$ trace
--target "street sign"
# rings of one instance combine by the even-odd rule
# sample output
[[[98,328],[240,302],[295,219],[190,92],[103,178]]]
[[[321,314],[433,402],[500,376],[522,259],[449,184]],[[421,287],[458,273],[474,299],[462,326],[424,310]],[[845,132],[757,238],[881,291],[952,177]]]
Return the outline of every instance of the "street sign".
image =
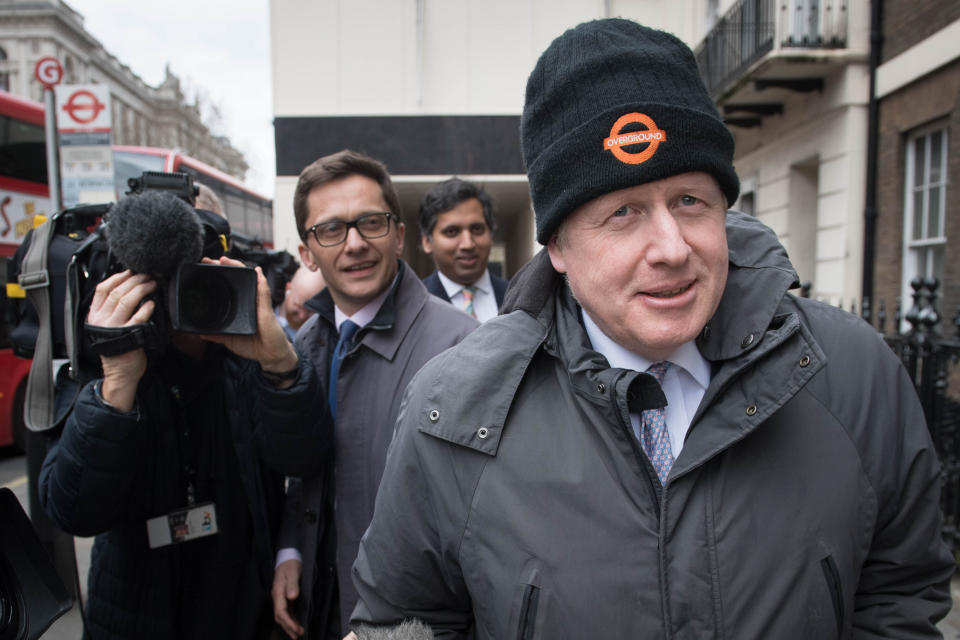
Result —
[[[113,202],[116,197],[112,148],[111,101],[109,87],[105,85],[63,85],[56,87],[57,119],[63,207],[68,207],[81,203]]]
[[[35,78],[47,89],[51,89],[61,81],[63,76],[63,68],[58,59],[51,57],[43,57],[36,62],[35,69]]]
[[[62,110],[67,113],[74,122],[80,125],[91,125],[105,109],[106,105],[99,101],[94,93],[86,90],[81,90],[73,93],[66,104],[63,105]]]
[[[57,106],[57,125],[60,133],[84,133],[89,134],[104,133],[109,134],[111,126],[110,99],[109,87],[105,85],[61,85],[56,88]]]
[[[61,200],[60,195],[60,180],[56,158],[57,147],[55,138],[56,134],[55,102],[54,87],[59,84],[63,77],[63,68],[58,59],[49,56],[38,59],[34,71],[36,79],[44,86],[43,96],[45,108],[45,145],[50,201],[53,211],[59,210]]]

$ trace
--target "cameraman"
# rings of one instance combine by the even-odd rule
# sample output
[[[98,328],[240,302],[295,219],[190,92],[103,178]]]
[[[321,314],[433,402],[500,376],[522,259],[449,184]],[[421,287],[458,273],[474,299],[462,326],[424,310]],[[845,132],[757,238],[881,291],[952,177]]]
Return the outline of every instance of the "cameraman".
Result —
[[[103,376],[83,386],[59,438],[49,450],[39,477],[39,497],[46,512],[63,530],[78,536],[96,535],[88,580],[85,637],[100,640],[116,638],[264,638],[273,626],[269,595],[276,530],[283,497],[284,475],[313,475],[330,446],[332,434],[327,409],[312,366],[293,349],[273,315],[267,281],[257,267],[257,334],[248,336],[174,333],[169,346],[160,352],[137,349],[101,359]],[[156,303],[147,297],[159,289],[154,278],[126,270],[98,283],[87,317],[87,326],[118,328],[145,323],[154,315]],[[286,404],[291,394],[309,398],[293,421],[272,420],[274,410]],[[244,266],[237,261],[221,257],[218,264]]]

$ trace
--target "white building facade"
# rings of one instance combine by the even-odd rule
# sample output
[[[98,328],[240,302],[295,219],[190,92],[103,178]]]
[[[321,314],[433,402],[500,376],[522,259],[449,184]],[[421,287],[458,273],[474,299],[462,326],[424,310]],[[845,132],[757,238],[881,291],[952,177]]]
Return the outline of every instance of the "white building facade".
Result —
[[[737,142],[735,164],[743,183],[741,200],[734,205],[755,215],[778,232],[811,295],[839,304],[859,297],[862,272],[869,36],[869,0],[379,0],[271,0],[273,90],[278,171],[274,221],[277,246],[291,251],[298,241],[291,207],[298,171],[317,158],[347,146],[385,161],[398,184],[407,224],[407,259],[423,272],[430,261],[408,248],[417,246],[416,215],[421,194],[435,182],[455,174],[482,183],[494,197],[498,222],[494,255],[509,276],[538,249],[519,147],[519,125],[527,76],[552,39],[584,20],[617,15],[674,33],[694,48],[709,87]]]
[[[582,21],[609,16],[624,16],[664,29],[694,45],[696,32],[703,33],[704,14],[694,12],[696,2],[678,0],[271,0],[272,72],[278,176],[276,184],[274,218],[276,247],[293,251],[298,242],[292,210],[293,193],[299,171],[315,159],[348,147],[385,161],[398,186],[407,227],[407,259],[422,272],[433,269],[428,257],[420,254],[416,218],[421,196],[431,185],[454,174],[479,183],[493,196],[498,227],[491,260],[499,262],[504,274],[510,276],[538,249],[521,153],[519,126],[527,77],[542,52],[554,38]]]
[[[714,7],[717,14],[696,53],[712,94],[736,139],[735,165],[742,182],[739,207],[753,214],[777,232],[810,295],[849,308],[861,296],[869,83],[869,46],[870,4],[868,0],[743,0],[722,2],[703,0],[702,7]]]

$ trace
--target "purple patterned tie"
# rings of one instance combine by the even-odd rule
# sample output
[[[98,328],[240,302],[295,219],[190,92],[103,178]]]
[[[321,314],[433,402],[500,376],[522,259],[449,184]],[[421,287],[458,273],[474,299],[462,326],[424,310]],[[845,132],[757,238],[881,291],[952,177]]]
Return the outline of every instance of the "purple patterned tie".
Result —
[[[642,447],[652,464],[662,484],[665,483],[674,460],[672,452],[669,434],[665,421],[664,408],[657,408],[642,411],[641,440]],[[646,371],[655,377],[658,383],[662,386],[664,375],[672,363],[665,361],[653,363]]]

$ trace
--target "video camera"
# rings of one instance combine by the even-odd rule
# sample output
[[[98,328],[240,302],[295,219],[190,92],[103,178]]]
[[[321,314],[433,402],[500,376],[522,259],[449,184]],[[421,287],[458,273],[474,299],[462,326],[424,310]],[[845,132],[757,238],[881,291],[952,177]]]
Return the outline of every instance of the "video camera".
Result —
[[[192,333],[249,335],[256,333],[256,274],[252,269],[198,263],[201,257],[216,259],[229,253],[230,226],[226,220],[213,212],[192,208],[199,189],[193,184],[191,175],[183,173],[144,172],[140,177],[127,180],[130,190],[108,213],[100,230],[105,235],[113,260],[106,276],[126,268],[151,275],[166,294],[155,297],[158,309],[167,313],[153,314],[158,328],[168,319],[171,330]],[[160,337],[163,341],[169,332],[164,330]]]
[[[299,264],[291,254],[284,250],[278,250],[266,249],[262,241],[254,237],[242,233],[234,232],[231,237],[230,256],[243,262],[260,267],[268,283],[271,293],[271,305],[275,308],[283,301],[287,284],[299,268]]]
[[[219,215],[192,206],[198,190],[189,174],[147,172],[128,181],[130,191],[115,204],[81,205],[61,211],[51,218],[45,272],[33,285],[33,273],[24,273],[24,259],[37,232],[32,230],[8,265],[8,282],[21,282],[26,290],[39,286],[49,286],[53,358],[70,358],[75,370],[80,363],[99,365],[98,355],[113,355],[137,348],[158,349],[168,344],[172,331],[212,334],[250,335],[256,333],[256,274],[253,268],[200,264],[200,257],[217,258],[226,255],[260,266],[278,284],[279,296],[296,265],[289,253],[268,251],[253,239],[246,238],[231,252],[229,223]],[[108,330],[83,324],[98,283],[125,268],[151,275],[159,285],[153,298],[157,307],[147,324]],[[33,305],[20,302],[11,338],[17,356],[32,357],[40,323]]]

